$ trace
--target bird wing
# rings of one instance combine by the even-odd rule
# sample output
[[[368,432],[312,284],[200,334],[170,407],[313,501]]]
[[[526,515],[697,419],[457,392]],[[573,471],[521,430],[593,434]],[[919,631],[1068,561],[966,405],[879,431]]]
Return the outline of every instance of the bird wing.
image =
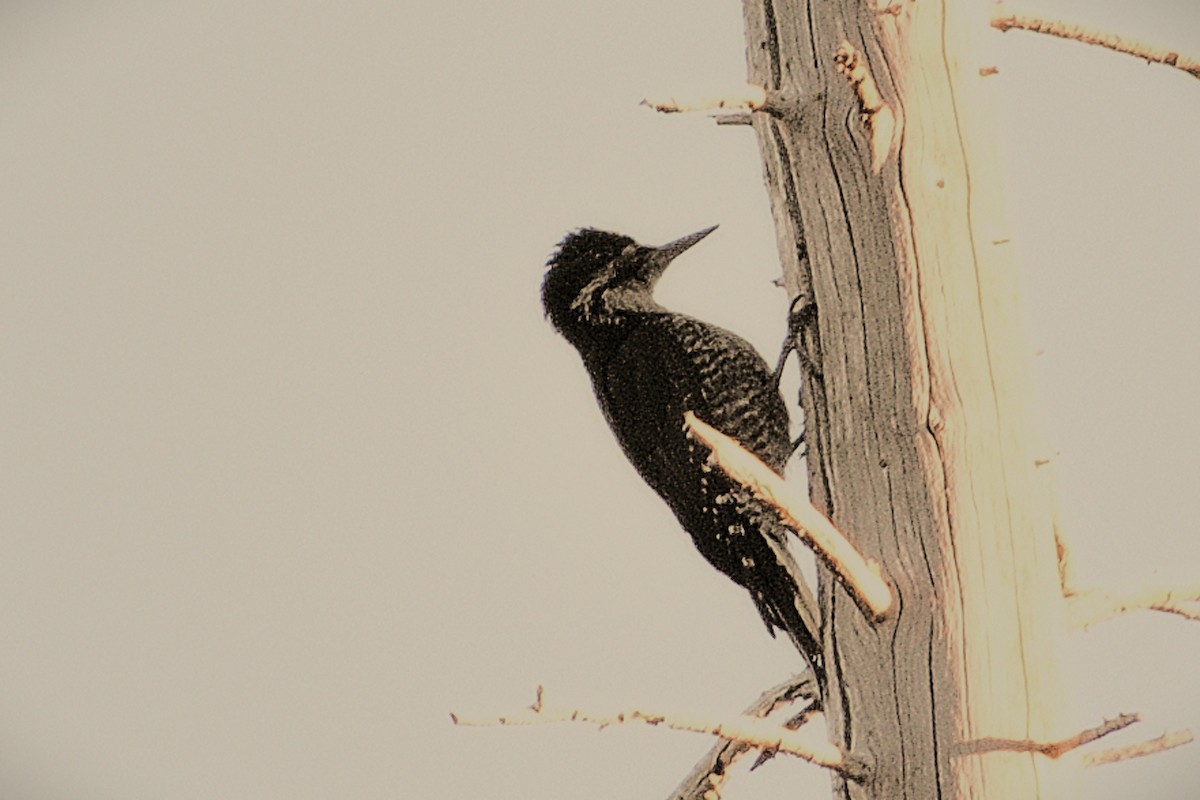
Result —
[[[707,467],[708,450],[684,434],[683,413],[689,410],[732,437],[780,473],[790,453],[786,410],[765,362],[746,341],[719,327],[674,314],[647,318],[592,372],[601,406],[623,450],[650,486],[668,503],[704,558],[749,591],[769,629],[783,628],[819,672],[821,660],[815,604],[788,549],[784,529],[775,512],[726,475]]]
[[[593,373],[602,408],[624,451],[649,484],[665,496],[685,478],[678,473],[695,459],[695,446],[683,432],[683,413],[689,410],[743,444],[779,472],[790,454],[786,412],[766,363],[747,341],[724,329],[683,315],[666,314],[646,317]]]

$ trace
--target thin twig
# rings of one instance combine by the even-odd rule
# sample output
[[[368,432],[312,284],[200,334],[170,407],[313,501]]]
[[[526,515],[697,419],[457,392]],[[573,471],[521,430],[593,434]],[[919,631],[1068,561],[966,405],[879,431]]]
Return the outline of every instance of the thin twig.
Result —
[[[533,705],[510,714],[473,718],[451,713],[453,724],[465,726],[518,726],[560,722],[576,722],[596,724],[603,728],[611,725],[641,722],[649,725],[713,735],[759,748],[770,749],[796,756],[806,761],[835,771],[850,780],[861,780],[864,774],[864,765],[844,754],[835,744],[805,735],[806,731],[793,731],[761,718],[741,716],[726,720],[709,720],[681,714],[669,714],[638,709],[601,713],[575,708],[555,708],[544,705],[542,687],[538,687],[536,700]]]
[[[1195,739],[1189,728],[1166,733],[1161,736],[1150,740],[1121,747],[1108,749],[1085,755],[1084,760],[1084,765],[1090,767],[1108,764],[1161,752],[1190,743]]]
[[[1105,720],[1101,725],[1082,731],[1075,735],[1043,747],[1039,751],[1051,758],[1057,758],[1064,754],[1129,726],[1141,720],[1138,714],[1122,714],[1112,720]]]
[[[1117,35],[1092,28],[1059,20],[1045,19],[1030,15],[1010,12],[1001,6],[991,19],[991,25],[1002,31],[1017,29],[1041,33],[1106,48],[1140,58],[1152,63],[1158,63],[1172,66],[1200,79],[1200,61],[1174,51],[1168,50],[1139,41],[1123,38]]]
[[[752,117],[750,113],[730,113],[724,114],[711,115],[717,125],[744,126],[752,125]]]
[[[668,800],[704,800],[707,793],[716,789],[722,783],[729,768],[744,754],[754,748],[743,742],[724,739],[718,741],[681,781],[670,796]],[[810,669],[800,675],[793,677],[767,690],[753,703],[742,712],[747,716],[767,717],[783,704],[799,701],[806,701],[813,705],[819,698],[817,680]]]
[[[643,99],[641,103],[661,113],[684,113],[702,111],[712,111],[726,109],[741,111],[752,111],[761,110],[767,102],[767,91],[761,86],[747,83],[744,87],[727,93],[703,97],[673,97],[657,99]]]
[[[1200,621],[1200,606],[1192,608],[1182,605],[1177,605],[1173,604],[1167,605],[1156,604],[1149,607],[1148,609],[1177,615],[1193,621]]]
[[[1105,720],[1102,724],[1061,740],[1047,743],[1026,739],[1009,739],[994,737],[985,737],[964,743],[961,750],[965,754],[977,754],[1000,751],[1023,752],[1037,752],[1055,759],[1066,753],[1138,722],[1141,718],[1136,714],[1122,714],[1112,720]]]
[[[756,496],[775,507],[789,526],[794,528],[801,536],[832,569],[866,612],[876,619],[884,617],[893,605],[892,593],[877,563],[863,557],[843,533],[803,495],[790,486],[776,473],[736,441],[701,420],[690,411],[685,413],[685,427],[693,436],[712,450],[712,458],[725,472],[751,490]]]

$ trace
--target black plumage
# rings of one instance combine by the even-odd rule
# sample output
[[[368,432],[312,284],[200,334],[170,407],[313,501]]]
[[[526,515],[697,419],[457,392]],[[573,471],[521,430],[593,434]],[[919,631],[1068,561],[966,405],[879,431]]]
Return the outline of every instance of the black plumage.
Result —
[[[784,543],[786,531],[775,512],[707,462],[707,450],[686,435],[682,426],[686,410],[734,438],[779,473],[792,452],[787,413],[770,369],[749,343],[723,328],[663,308],[653,297],[654,287],[671,260],[712,231],[713,227],[660,247],[646,247],[618,234],[586,228],[568,235],[550,260],[542,288],[543,306],[552,324],[580,353],[602,410],[624,452],[648,484],[665,500],[706,560],[748,590],[770,631],[783,628],[818,673],[822,674],[812,600]]]

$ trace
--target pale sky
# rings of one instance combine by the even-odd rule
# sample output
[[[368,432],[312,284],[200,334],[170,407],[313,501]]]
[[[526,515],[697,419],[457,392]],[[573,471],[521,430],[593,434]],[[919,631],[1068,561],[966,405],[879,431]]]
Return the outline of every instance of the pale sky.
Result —
[[[641,97],[729,86],[745,78],[740,5],[676,0],[446,5],[212,0],[206,3],[6,3],[0,11],[0,219],[1,481],[0,509],[0,797],[33,799],[394,798],[662,798],[710,743],[695,734],[574,727],[465,730],[451,727],[448,711],[500,711],[530,703],[538,683],[561,704],[733,713],[801,665],[790,646],[767,637],[745,593],[709,568],[610,439],[576,355],[543,321],[537,293],[547,256],[568,228],[596,225],[657,244],[717,222],[722,226],[667,273],[660,300],[741,333],[773,357],[786,310],[753,132],[638,107]],[[1085,578],[1195,582],[1200,560],[1192,498],[1199,483],[1197,214],[1200,201],[1200,82],[1181,73],[1075,44],[1013,32],[1001,38],[1006,154],[1015,245],[1024,270],[1035,360],[1059,458],[1063,505]],[[1200,625],[1141,613],[1072,640],[1071,674],[1083,720],[1140,710],[1146,720],[1114,744],[1200,724]],[[1046,1],[1038,6],[1200,54],[1200,13],[1191,2]],[[1198,797],[1200,752],[1196,746],[1087,774],[1088,800]],[[820,771],[779,758],[729,787],[728,800],[797,796],[802,780],[825,797]]]

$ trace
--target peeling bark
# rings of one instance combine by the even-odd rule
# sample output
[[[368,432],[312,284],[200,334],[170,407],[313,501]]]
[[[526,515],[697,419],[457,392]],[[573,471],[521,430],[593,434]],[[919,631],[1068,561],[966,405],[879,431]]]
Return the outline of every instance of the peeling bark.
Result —
[[[969,750],[974,740],[1055,741],[1071,733],[1059,713],[1063,696],[1057,648],[1064,629],[1049,488],[1034,467],[1034,427],[1027,412],[1028,382],[1015,270],[1010,261],[990,135],[987,40],[985,4],[896,2],[882,8],[843,0],[813,5],[795,0],[748,0],[744,3],[750,81],[766,88],[772,111],[754,113],[787,288],[794,299],[793,329],[802,364],[812,500],[843,530],[854,531],[860,552],[882,563],[899,597],[899,613],[877,624],[867,620],[844,590],[823,573],[819,595],[830,684],[824,703],[834,743],[869,765],[870,777],[862,783],[834,781],[844,798],[1071,798],[1078,767],[1034,752]],[[883,151],[871,117],[888,108],[891,140]],[[852,76],[836,55],[854,51]]]

